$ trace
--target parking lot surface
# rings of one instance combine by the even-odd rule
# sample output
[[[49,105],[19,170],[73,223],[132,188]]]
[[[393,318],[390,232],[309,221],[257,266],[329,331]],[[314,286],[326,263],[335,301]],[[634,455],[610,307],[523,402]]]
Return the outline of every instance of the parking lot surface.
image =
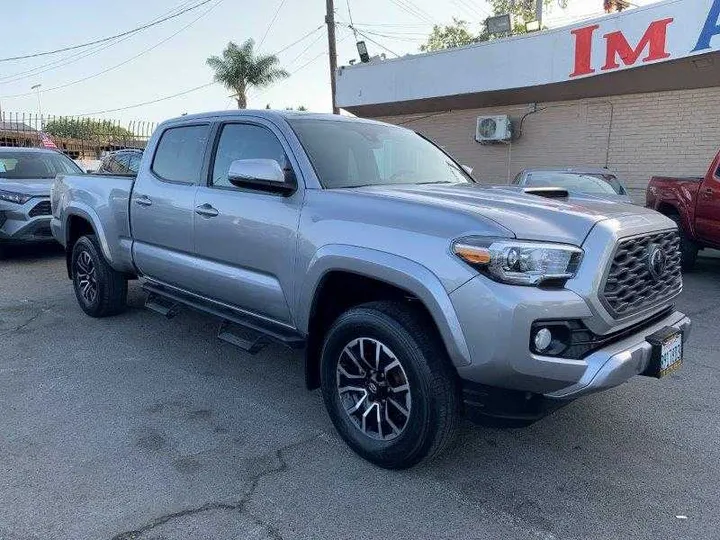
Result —
[[[118,318],[95,320],[82,314],[65,273],[63,254],[56,248],[14,249],[0,267],[0,540],[39,539],[135,539],[448,538],[517,539],[592,538],[720,538],[720,348],[720,259],[701,259],[696,273],[688,276],[677,307],[693,317],[694,328],[682,371],[661,381],[638,377],[622,387],[577,401],[531,427],[520,430],[497,430],[464,425],[454,446],[439,459],[408,471],[392,472],[376,468],[355,456],[335,434],[318,393],[305,391],[301,354],[270,346],[255,357],[216,339],[217,321],[185,310],[172,322],[143,309],[144,296],[137,283],[131,284],[130,309]]]

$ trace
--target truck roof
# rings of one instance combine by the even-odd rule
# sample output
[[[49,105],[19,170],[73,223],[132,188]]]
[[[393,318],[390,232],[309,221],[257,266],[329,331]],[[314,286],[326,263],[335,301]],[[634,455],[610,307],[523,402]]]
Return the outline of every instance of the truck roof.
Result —
[[[167,120],[160,125],[162,126],[195,119],[202,120],[212,118],[234,118],[248,116],[263,118],[276,121],[284,119],[295,118],[303,118],[319,120],[346,121],[352,122],[379,123],[373,120],[364,119],[352,116],[346,116],[327,113],[315,113],[300,111],[281,110],[261,109],[257,110],[249,109],[233,110],[214,111],[182,116]]]

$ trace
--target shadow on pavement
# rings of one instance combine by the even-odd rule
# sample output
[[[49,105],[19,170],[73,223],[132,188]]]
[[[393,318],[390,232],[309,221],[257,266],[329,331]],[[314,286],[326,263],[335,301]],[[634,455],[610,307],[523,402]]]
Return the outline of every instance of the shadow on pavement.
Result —
[[[56,258],[63,256],[64,250],[60,244],[53,241],[46,243],[21,245],[0,245],[0,261],[25,261],[42,260]]]

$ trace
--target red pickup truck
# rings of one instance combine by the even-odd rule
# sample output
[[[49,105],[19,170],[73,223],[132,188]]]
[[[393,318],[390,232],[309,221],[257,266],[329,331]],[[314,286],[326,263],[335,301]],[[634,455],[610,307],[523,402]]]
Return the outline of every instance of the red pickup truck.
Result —
[[[677,223],[681,234],[682,264],[684,270],[688,271],[692,270],[699,250],[707,248],[720,249],[720,153],[717,154],[704,178],[653,177],[650,181],[646,196],[646,206],[667,215]]]

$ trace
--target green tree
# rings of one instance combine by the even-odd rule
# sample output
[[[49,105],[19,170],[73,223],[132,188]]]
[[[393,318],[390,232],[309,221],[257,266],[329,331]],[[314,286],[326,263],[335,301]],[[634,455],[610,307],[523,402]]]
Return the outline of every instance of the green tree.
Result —
[[[472,31],[467,21],[453,18],[452,23],[447,25],[435,25],[425,44],[421,45],[420,50],[426,52],[464,46],[479,42],[488,41],[496,36],[487,33],[484,22],[478,34]],[[494,16],[510,14],[513,25],[513,35],[527,33],[526,23],[536,20],[536,0],[488,0]],[[563,9],[567,6],[568,0],[560,0],[558,5]],[[551,5],[552,0],[543,0],[546,7]]]
[[[536,13],[536,0],[489,0],[493,13],[496,15],[510,14],[513,26],[513,33],[514,35],[527,33],[526,27],[526,23],[537,20]],[[551,5],[552,0],[543,0],[545,9]],[[561,0],[559,5],[564,9],[567,5],[567,1]]]
[[[206,62],[215,72],[215,81],[222,84],[234,93],[239,109],[245,109],[247,105],[247,90],[252,87],[260,88],[290,76],[288,72],[279,66],[279,59],[274,55],[256,55],[254,49],[254,39],[248,39],[240,46],[231,41],[223,51],[222,57],[214,56],[208,58]]]
[[[420,50],[424,52],[429,52],[468,45],[478,41],[478,36],[472,33],[469,28],[469,22],[453,17],[451,24],[445,25],[435,25],[426,43],[420,46]]]
[[[80,139],[104,139],[115,138],[130,139],[135,136],[128,130],[107,120],[78,119],[61,117],[46,122],[43,129],[47,133],[53,136]]]

